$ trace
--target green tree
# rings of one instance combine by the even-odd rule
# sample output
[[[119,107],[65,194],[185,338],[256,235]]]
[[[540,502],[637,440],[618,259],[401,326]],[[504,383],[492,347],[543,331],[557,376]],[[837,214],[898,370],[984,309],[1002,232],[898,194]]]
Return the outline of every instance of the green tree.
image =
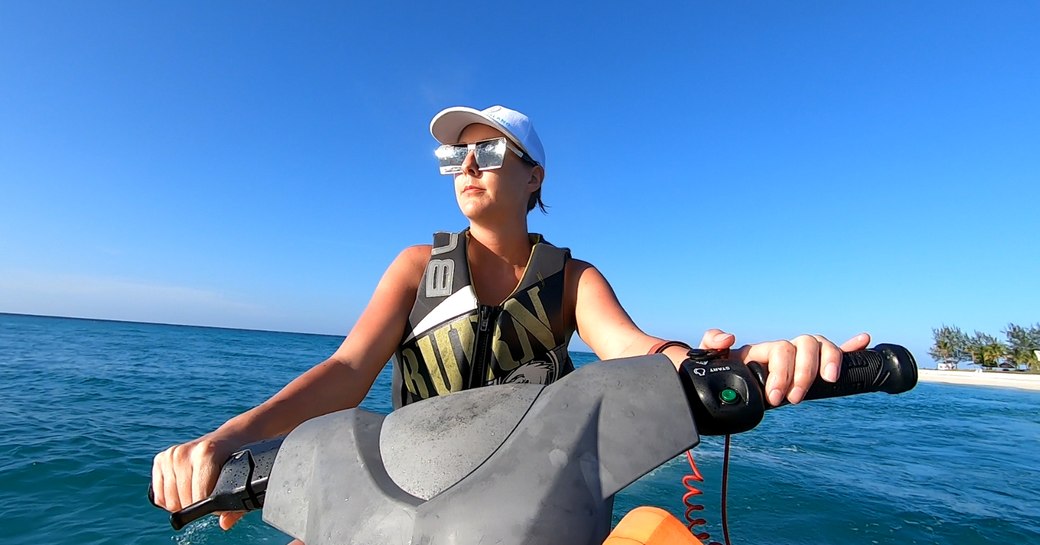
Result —
[[[968,351],[971,356],[973,363],[980,365],[985,368],[991,368],[995,367],[999,364],[999,360],[1007,354],[1008,350],[1007,346],[992,335],[976,331],[969,339],[967,345]]]
[[[1040,370],[1040,363],[1034,351],[1040,349],[1040,323],[1029,327],[1024,327],[1009,323],[1007,327],[1003,332],[1007,338],[1008,358],[1010,362],[1016,365],[1025,365],[1034,370]]]
[[[943,326],[937,329],[932,329],[934,341],[933,345],[929,352],[930,356],[937,361],[955,366],[963,361],[970,361],[971,357],[968,351],[969,336],[955,326]]]

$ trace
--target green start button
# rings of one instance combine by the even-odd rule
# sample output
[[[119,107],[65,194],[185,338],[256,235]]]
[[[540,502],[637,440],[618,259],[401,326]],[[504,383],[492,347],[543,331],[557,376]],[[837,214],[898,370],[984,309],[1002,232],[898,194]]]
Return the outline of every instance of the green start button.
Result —
[[[739,402],[739,394],[734,389],[726,388],[721,391],[719,395],[722,402],[726,404],[733,404]]]

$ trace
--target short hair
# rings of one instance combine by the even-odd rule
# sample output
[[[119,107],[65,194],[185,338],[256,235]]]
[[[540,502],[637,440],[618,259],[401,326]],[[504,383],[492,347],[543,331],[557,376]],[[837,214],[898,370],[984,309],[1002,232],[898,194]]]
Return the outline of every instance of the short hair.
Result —
[[[531,194],[528,202],[527,209],[528,214],[532,210],[537,206],[543,214],[547,214],[547,208],[541,198],[541,186],[536,191]]]

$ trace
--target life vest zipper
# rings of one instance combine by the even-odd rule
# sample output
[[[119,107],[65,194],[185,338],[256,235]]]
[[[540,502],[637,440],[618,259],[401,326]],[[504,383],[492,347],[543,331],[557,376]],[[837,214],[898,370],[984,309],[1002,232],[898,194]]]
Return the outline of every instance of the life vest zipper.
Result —
[[[491,325],[496,318],[501,307],[485,305],[478,305],[479,314],[473,362],[470,368],[470,375],[468,385],[469,389],[486,385],[488,372],[493,354],[491,349],[493,333]]]

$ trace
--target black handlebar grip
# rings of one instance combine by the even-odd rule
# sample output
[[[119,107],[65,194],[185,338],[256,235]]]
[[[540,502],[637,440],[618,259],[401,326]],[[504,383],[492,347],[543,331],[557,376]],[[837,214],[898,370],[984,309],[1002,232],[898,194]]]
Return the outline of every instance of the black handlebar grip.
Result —
[[[189,506],[182,510],[170,514],[170,523],[174,530],[179,530],[191,522],[214,511],[211,506],[213,503],[212,498],[208,498]],[[160,507],[155,501],[153,487],[149,483],[147,495],[148,499],[153,506]]]
[[[219,508],[216,504],[217,502],[211,497],[195,503],[181,510],[170,514],[170,523],[174,530],[179,530],[188,524],[206,515],[216,512]]]
[[[908,391],[917,384],[918,376],[917,366],[913,356],[906,348],[893,344],[880,344],[871,349],[844,353],[838,379],[834,384],[817,376],[803,400],[823,399],[872,392],[885,392],[891,394],[896,394]],[[768,374],[764,367],[756,363],[748,365],[764,386]]]

